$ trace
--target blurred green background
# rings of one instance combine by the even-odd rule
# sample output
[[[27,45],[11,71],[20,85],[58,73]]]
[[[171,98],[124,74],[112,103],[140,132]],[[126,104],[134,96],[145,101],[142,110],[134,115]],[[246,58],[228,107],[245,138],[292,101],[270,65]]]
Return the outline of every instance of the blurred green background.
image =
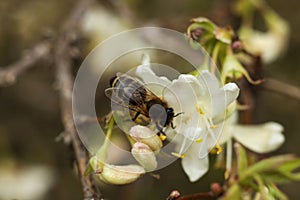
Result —
[[[49,186],[43,199],[82,199],[81,185],[72,167],[72,160],[73,156],[69,148],[61,142],[56,142],[55,138],[64,130],[61,123],[57,92],[55,86],[54,70],[51,61],[45,61],[21,76],[17,83],[11,86],[0,88],[0,187],[7,176],[17,177],[23,173],[27,173],[29,167],[44,167],[44,173],[49,175],[40,177],[46,180],[45,184]],[[196,0],[167,0],[163,1],[155,0],[149,1],[128,0],[122,1],[121,6],[126,6],[127,10],[117,10],[118,1],[97,1],[106,16],[106,22],[112,25],[103,30],[103,35],[91,35],[89,39],[81,41],[83,58],[96,43],[114,33],[129,28],[151,25],[161,26],[184,32],[191,18],[201,16],[209,17],[218,24],[223,25],[231,24],[237,28],[239,20],[232,15],[231,6],[233,1],[215,0],[200,1]],[[68,0],[62,1],[54,0],[50,1],[28,0],[23,1],[13,0],[0,0],[0,66],[5,66],[20,58],[24,49],[29,48],[46,36],[54,35],[73,6],[75,1]],[[209,190],[209,183],[222,180],[222,171],[213,170],[198,182],[191,184],[181,169],[180,162],[175,163],[159,171],[161,179],[157,180],[148,175],[133,184],[125,186],[114,186],[104,185],[102,189],[105,197],[109,199],[165,199],[172,189],[177,189],[183,194],[205,191]],[[254,121],[258,123],[269,121],[277,121],[285,126],[286,143],[274,154],[283,153],[292,153],[300,156],[300,122],[300,101],[266,91],[260,91]],[[282,1],[275,1],[268,1],[269,5],[288,21],[291,27],[291,38],[287,53],[274,62],[265,66],[265,75],[300,87],[300,15],[299,8],[300,4],[298,0]],[[300,199],[299,183],[280,186],[291,199]],[[31,184],[23,184],[18,178],[14,181],[6,181],[16,192]],[[258,27],[264,29],[263,25],[258,17],[257,21]],[[33,182],[39,178],[34,177],[29,179]],[[0,199],[4,197],[0,189]]]

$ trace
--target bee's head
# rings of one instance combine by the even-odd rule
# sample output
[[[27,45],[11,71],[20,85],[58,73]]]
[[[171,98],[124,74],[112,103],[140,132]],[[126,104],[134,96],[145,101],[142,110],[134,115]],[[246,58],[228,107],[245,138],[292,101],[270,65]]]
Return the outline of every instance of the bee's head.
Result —
[[[174,113],[174,109],[170,107],[166,108],[167,119],[168,118],[173,119],[173,118],[175,114]]]

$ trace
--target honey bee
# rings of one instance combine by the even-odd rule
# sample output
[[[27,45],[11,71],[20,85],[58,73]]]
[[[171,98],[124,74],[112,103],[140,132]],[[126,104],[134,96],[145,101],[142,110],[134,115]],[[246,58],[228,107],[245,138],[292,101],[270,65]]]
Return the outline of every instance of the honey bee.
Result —
[[[181,114],[182,113],[175,114],[173,108],[168,106],[167,102],[161,98],[157,96],[146,87],[144,86],[142,82],[128,75],[118,73],[117,75],[110,80],[110,86],[112,87],[105,90],[105,94],[110,98],[112,102],[127,108],[129,109],[130,116],[132,120],[139,124],[146,125],[152,122],[154,123],[158,131],[157,135],[162,138],[166,138],[163,129],[170,126],[175,129],[173,122],[173,118]],[[138,117],[142,115],[142,118]],[[137,120],[138,118],[143,120]]]

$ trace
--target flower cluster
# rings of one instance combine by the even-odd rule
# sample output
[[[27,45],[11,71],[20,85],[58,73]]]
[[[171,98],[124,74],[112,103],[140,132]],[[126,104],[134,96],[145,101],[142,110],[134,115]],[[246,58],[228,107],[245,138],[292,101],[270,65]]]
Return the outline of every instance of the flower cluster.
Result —
[[[217,154],[216,165],[223,167],[225,171],[225,180],[223,184],[219,183],[212,184],[211,194],[226,200],[233,199],[286,199],[285,195],[277,188],[276,183],[300,180],[300,175],[296,170],[300,165],[300,160],[291,155],[277,156],[262,159],[256,154],[265,154],[276,150],[285,142],[284,129],[281,124],[271,121],[260,124],[244,124],[238,120],[243,119],[243,115],[238,116],[241,110],[249,108],[253,105],[241,105],[244,101],[245,91],[254,96],[254,86],[263,83],[263,78],[258,69],[260,65],[271,62],[277,58],[283,53],[286,47],[289,34],[289,27],[286,22],[261,0],[238,0],[235,6],[235,12],[243,19],[239,31],[234,31],[230,26],[220,27],[207,18],[201,17],[192,19],[186,33],[189,44],[194,48],[203,48],[207,53],[204,58],[204,63],[195,70],[188,73],[175,76],[159,76],[160,72],[150,61],[149,57],[145,56],[141,65],[118,83],[126,88],[109,88],[116,89],[117,94],[126,94],[125,99],[129,105],[120,105],[125,110],[112,109],[112,117],[107,124],[107,132],[105,141],[95,155],[91,157],[86,173],[94,172],[98,178],[107,183],[120,185],[132,183],[148,172],[152,172],[163,167],[161,161],[167,159],[174,161],[180,158],[182,168],[191,182],[197,181],[208,172],[211,154]],[[121,165],[114,164],[107,158],[108,152],[108,144],[114,125],[114,120],[125,134],[130,144],[128,147],[130,159],[135,164]],[[267,28],[267,32],[261,32],[252,28],[252,19],[256,11],[261,14]],[[125,83],[135,84],[139,86],[133,89]],[[153,94],[156,101],[147,96]],[[180,194],[175,192],[173,196],[177,198]],[[157,115],[165,119],[157,120]],[[118,96],[116,102],[123,99]],[[159,105],[154,110],[152,105]],[[136,104],[142,107],[135,109]]]
[[[232,137],[248,148],[258,153],[266,153],[277,149],[284,141],[284,136],[282,135],[283,127],[279,124],[274,122],[270,122],[260,125],[241,125],[237,124],[237,116],[236,111],[232,111],[228,117],[224,111],[232,110],[236,109],[229,109],[228,106],[234,107],[235,101],[239,93],[239,89],[235,83],[228,83],[221,87],[216,77],[211,73],[206,70],[200,72],[198,77],[186,74],[182,74],[176,79],[171,81],[163,77],[158,77],[151,69],[149,65],[142,65],[137,68],[136,73],[146,84],[150,85],[154,83],[159,83],[168,88],[167,90],[160,94],[176,112],[184,112],[183,117],[175,120],[176,130],[177,134],[183,137],[178,137],[178,141],[179,150],[177,154],[182,160],[182,167],[192,182],[197,180],[207,172],[209,163],[207,154],[215,146],[227,142],[231,143]],[[177,101],[182,102],[182,104],[177,104]],[[174,96],[179,98],[175,100]]]
[[[179,151],[174,155],[176,155],[182,158],[182,164],[183,168],[188,175],[191,181],[197,180],[208,171],[208,159],[207,155],[211,149],[216,145],[222,129],[222,123],[216,120],[225,119],[225,112],[228,105],[235,101],[239,93],[239,89],[235,83],[229,83],[221,87],[220,87],[217,79],[213,74],[206,70],[200,72],[198,77],[187,74],[182,74],[176,79],[172,81],[169,80],[165,77],[158,77],[151,69],[149,65],[142,65],[137,68],[136,72],[137,76],[141,78],[146,85],[150,85],[154,83],[160,83],[163,88],[169,88],[166,90],[161,90],[162,94],[157,94],[166,100],[170,106],[174,108],[176,113],[182,112],[183,114],[181,118],[175,119],[176,133],[180,136],[177,136]]]

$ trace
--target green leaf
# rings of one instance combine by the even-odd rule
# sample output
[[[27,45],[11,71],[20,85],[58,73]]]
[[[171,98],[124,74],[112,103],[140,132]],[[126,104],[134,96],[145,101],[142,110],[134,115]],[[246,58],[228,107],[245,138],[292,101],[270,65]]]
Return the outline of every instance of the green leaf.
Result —
[[[288,200],[288,197],[283,193],[273,184],[268,184],[267,187],[272,195],[275,197],[276,197],[281,200]]]
[[[289,162],[282,164],[279,168],[279,170],[284,171],[288,171],[290,172],[300,167],[300,159],[295,159],[293,160],[292,160]]]
[[[277,171],[279,172],[274,172],[273,171],[264,173],[261,174],[264,179],[271,182],[276,183],[285,183],[293,181],[295,181],[295,180],[294,176],[288,173]]]
[[[240,176],[240,180],[242,181],[254,175],[254,174],[261,173],[268,171],[273,171],[279,167],[283,164],[290,161],[292,161],[296,158],[292,155],[282,155],[280,156],[276,156],[266,159],[263,160],[251,166]]]
[[[227,191],[222,199],[223,200],[240,200],[242,199],[242,195],[240,186],[237,184],[235,184],[231,186]]]
[[[284,163],[276,168],[274,170],[265,172],[262,174],[265,179],[277,183],[282,183],[294,181],[299,181],[300,179],[300,173],[293,173],[293,171],[300,167],[300,161],[299,159],[295,159]]]
[[[254,173],[253,177],[257,183],[259,187],[259,194],[261,195],[262,199],[267,200],[272,200],[274,199],[267,189],[263,180],[260,176],[261,175],[255,174]]]

